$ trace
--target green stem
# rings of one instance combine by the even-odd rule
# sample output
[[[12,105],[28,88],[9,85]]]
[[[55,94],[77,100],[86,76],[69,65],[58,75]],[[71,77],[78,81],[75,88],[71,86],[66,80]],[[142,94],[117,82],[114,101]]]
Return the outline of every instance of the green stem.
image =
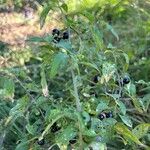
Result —
[[[71,69],[72,76],[74,89],[74,96],[76,100],[76,105],[78,113],[79,112],[83,111],[81,109],[81,105],[78,93],[77,84],[76,85],[77,81],[75,77],[75,75],[73,69]]]
[[[83,145],[82,130],[81,119],[80,114],[82,110],[81,107],[81,105],[78,93],[77,84],[76,85],[77,81],[75,77],[75,75],[73,69],[71,69],[72,76],[74,89],[74,95],[76,102],[77,111],[79,112],[78,115],[78,119],[79,133],[79,137],[80,149],[82,150],[83,149]]]

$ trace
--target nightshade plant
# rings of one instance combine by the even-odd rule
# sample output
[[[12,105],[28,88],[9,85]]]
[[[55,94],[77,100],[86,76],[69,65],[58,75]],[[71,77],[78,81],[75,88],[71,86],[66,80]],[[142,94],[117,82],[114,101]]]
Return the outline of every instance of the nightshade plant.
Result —
[[[148,139],[143,138],[149,130],[150,124],[147,122],[139,122],[132,115],[132,110],[141,115],[148,111],[149,104],[147,99],[138,97],[135,84],[128,72],[129,62],[129,58],[127,53],[114,45],[119,41],[119,37],[117,33],[105,16],[107,10],[112,7],[116,12],[130,4],[128,0],[121,2],[110,0],[109,2],[102,0],[93,2],[92,0],[82,1],[78,3],[75,1],[60,1],[54,0],[46,3],[41,14],[40,19],[41,28],[43,27],[48,14],[55,11],[59,13],[63,25],[58,36],[63,37],[55,43],[53,31],[42,37],[30,37],[27,41],[33,50],[33,58],[36,63],[27,64],[25,68],[16,69],[4,69],[1,73],[0,85],[2,85],[0,92],[1,99],[7,99],[2,102],[0,108],[6,113],[1,117],[0,128],[1,133],[0,138],[0,146],[4,149],[27,150],[31,149],[35,150],[50,149],[70,150],[73,149],[78,150],[86,149],[84,150],[127,149],[148,149]],[[10,103],[6,100],[10,99],[14,103]],[[143,81],[146,86],[150,86],[149,85]],[[10,106],[11,110],[7,111]]]

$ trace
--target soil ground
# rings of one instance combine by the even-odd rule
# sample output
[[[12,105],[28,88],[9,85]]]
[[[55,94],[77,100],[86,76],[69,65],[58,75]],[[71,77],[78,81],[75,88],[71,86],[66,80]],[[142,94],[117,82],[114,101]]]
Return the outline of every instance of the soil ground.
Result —
[[[25,46],[25,40],[26,40],[28,36],[41,36],[47,33],[51,32],[52,28],[54,28],[56,23],[54,21],[50,21],[47,25],[46,23],[42,29],[40,29],[40,27],[39,18],[37,14],[33,14],[32,17],[28,18],[27,19],[23,13],[17,13],[13,12],[9,13],[4,12],[6,13],[0,13],[0,42],[3,42],[8,44],[11,46]]]

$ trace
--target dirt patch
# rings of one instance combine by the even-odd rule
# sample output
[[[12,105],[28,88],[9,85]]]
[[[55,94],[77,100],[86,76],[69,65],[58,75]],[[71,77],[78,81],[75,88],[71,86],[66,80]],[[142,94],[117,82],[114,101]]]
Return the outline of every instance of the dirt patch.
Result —
[[[13,12],[11,13],[0,13],[0,41],[8,44],[12,46],[25,46],[25,40],[26,40],[28,36],[41,36],[47,33],[51,32],[51,30],[55,27],[56,27],[57,22],[53,20],[46,24],[45,25],[42,29],[40,29],[39,20],[39,18],[37,14],[35,14],[35,13],[28,17],[24,16],[26,15],[22,13],[17,13]]]

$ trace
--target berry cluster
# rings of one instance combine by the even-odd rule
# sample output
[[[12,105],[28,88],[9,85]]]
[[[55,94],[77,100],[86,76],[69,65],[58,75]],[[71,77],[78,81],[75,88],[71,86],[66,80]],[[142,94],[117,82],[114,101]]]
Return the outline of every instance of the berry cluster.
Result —
[[[51,130],[51,132],[54,133],[60,130],[61,128],[62,127],[58,126],[56,122],[52,125]]]
[[[112,118],[113,117],[113,113],[111,112],[105,113],[107,112],[103,112],[99,114],[98,117],[101,121],[102,120],[106,118]]]
[[[53,42],[56,43],[60,42],[61,38],[62,39],[66,40],[69,39],[69,33],[66,31],[61,34],[63,35],[60,34],[60,30],[56,29],[53,29],[52,32],[52,34],[54,38]]]

